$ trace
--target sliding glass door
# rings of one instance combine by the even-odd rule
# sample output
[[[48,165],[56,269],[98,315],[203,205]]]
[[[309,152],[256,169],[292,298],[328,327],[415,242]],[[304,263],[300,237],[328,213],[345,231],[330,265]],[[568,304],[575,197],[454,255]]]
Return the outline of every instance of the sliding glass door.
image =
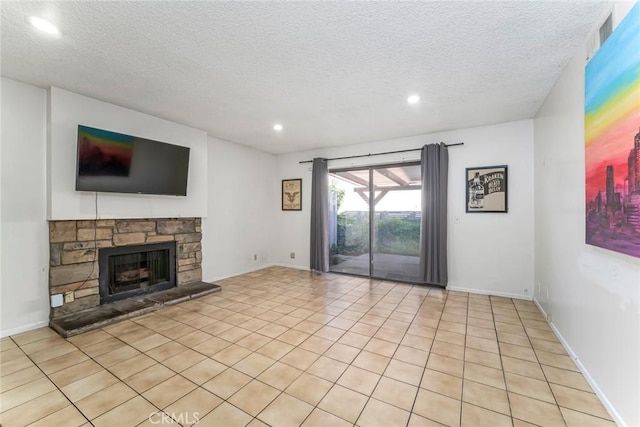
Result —
[[[330,271],[368,276],[370,275],[370,216],[368,200],[370,189],[370,173],[368,169],[342,171],[338,173],[330,173],[329,189],[330,193]]]
[[[362,275],[371,277],[412,282],[416,282],[418,277],[421,196],[420,164],[408,164],[383,166],[355,169],[341,169],[330,172],[330,198],[331,202],[330,225],[330,271]]]
[[[412,165],[373,169],[373,185],[376,195],[371,208],[373,212],[371,229],[373,233],[372,268],[371,277],[412,282],[416,282],[418,278],[421,200],[420,165]]]

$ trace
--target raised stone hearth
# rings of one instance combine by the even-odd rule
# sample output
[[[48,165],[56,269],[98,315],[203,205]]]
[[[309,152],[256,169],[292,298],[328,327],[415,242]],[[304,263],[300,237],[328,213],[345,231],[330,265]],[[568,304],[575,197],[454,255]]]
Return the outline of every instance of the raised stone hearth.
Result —
[[[50,252],[49,289],[51,295],[72,293],[73,301],[51,309],[51,319],[99,306],[100,300],[98,279],[99,275],[98,253],[101,248],[176,241],[177,279],[177,287],[202,281],[201,218],[162,219],[130,219],[49,221],[50,237]]]
[[[194,298],[221,291],[220,285],[201,282],[195,282],[163,291],[102,305],[101,306],[62,316],[51,319],[50,326],[64,337],[70,337],[85,332],[106,326],[112,323],[158,310],[166,306],[182,302]]]

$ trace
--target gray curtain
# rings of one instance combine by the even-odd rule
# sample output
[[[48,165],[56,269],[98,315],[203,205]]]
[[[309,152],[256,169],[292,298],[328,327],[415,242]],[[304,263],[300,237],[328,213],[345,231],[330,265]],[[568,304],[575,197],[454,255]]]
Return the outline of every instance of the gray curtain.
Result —
[[[420,263],[419,278],[421,282],[446,286],[448,281],[447,260],[447,193],[448,171],[448,151],[445,143],[425,145],[422,150],[421,159],[422,193],[420,240]]]
[[[329,211],[328,170],[327,161],[322,158],[313,158],[312,181],[311,208],[311,224],[310,228],[311,234],[310,245],[310,269],[314,271],[327,272],[329,269],[329,223],[328,219]]]

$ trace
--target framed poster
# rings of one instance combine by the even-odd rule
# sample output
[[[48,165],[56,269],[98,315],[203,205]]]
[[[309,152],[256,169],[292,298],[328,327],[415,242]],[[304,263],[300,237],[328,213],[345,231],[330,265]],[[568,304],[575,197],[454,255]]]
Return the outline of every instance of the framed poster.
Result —
[[[495,166],[479,167],[466,168],[466,213],[473,213],[490,212],[497,213],[508,213],[507,186],[507,173],[508,169],[506,165]]]
[[[282,180],[282,211],[301,211],[302,209],[301,199],[302,185],[302,179],[289,179],[285,180]]]

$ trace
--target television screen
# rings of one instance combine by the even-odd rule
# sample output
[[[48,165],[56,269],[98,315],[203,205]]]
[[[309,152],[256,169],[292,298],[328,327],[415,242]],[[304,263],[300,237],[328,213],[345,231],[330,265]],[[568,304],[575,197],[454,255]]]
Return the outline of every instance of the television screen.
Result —
[[[189,158],[189,148],[99,129],[78,125],[76,191],[83,191],[131,193],[186,196]]]

